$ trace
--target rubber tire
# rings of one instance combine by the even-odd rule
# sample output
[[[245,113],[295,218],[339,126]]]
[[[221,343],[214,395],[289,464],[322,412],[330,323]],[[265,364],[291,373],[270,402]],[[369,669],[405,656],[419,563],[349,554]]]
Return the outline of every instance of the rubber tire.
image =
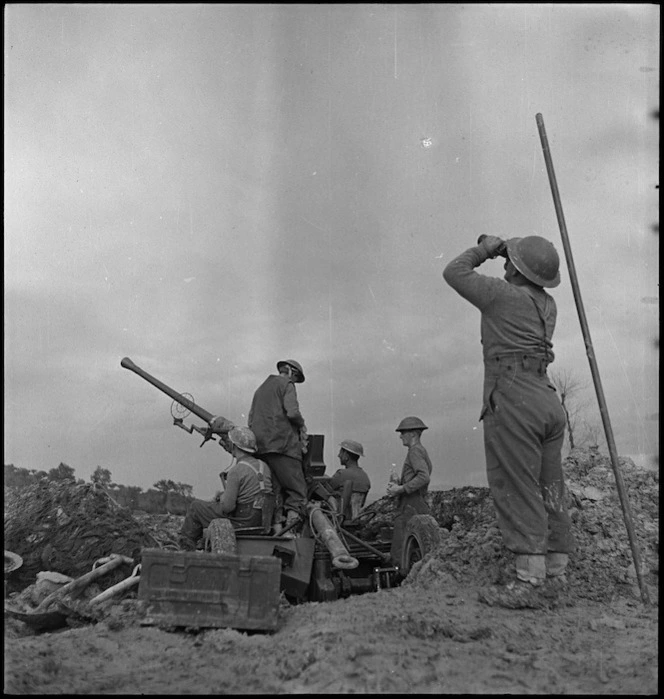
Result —
[[[210,544],[210,553],[217,554],[225,553],[230,554],[237,554],[237,542],[235,532],[232,524],[230,520],[222,518],[218,518],[211,521],[208,527],[208,537]]]
[[[400,566],[403,575],[407,576],[415,563],[421,560],[428,553],[434,550],[441,543],[440,527],[433,516],[426,514],[416,514],[407,522],[404,534]]]

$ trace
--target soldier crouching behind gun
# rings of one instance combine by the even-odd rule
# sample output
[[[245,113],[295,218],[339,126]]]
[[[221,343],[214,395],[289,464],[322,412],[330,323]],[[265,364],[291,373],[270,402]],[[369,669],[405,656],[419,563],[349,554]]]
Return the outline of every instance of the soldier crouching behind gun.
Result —
[[[265,462],[253,456],[257,451],[255,434],[247,427],[235,427],[228,432],[227,442],[222,436],[219,443],[235,458],[229,468],[221,474],[224,491],[213,501],[194,500],[188,508],[179,537],[179,545],[184,550],[195,550],[204,530],[213,519],[224,518],[230,520],[234,528],[247,527],[261,527],[263,523],[263,514],[264,498],[271,496],[272,486],[270,470]]]

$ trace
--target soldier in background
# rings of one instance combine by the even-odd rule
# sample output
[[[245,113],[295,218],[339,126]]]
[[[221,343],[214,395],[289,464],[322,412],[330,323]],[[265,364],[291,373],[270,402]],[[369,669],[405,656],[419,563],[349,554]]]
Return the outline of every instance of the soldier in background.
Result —
[[[394,480],[390,480],[387,486],[387,495],[396,498],[396,512],[392,542],[392,556],[394,560],[399,560],[401,553],[404,531],[408,520],[415,514],[430,514],[430,508],[426,500],[432,469],[432,464],[426,449],[421,443],[421,434],[428,428],[420,418],[412,416],[402,419],[395,431],[399,432],[402,443],[408,450],[402,469],[401,476]]]
[[[351,496],[355,493],[360,502],[359,507],[363,506],[371,486],[370,480],[367,474],[358,463],[360,457],[365,456],[362,444],[353,440],[343,440],[340,444],[338,455],[342,468],[338,469],[330,478],[327,484],[337,498],[340,498],[346,482],[351,481]]]

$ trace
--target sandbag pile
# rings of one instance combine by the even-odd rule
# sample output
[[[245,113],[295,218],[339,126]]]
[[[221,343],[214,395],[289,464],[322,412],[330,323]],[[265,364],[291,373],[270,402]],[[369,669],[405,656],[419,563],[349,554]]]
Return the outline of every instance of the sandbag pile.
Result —
[[[5,488],[4,547],[23,557],[23,566],[11,574],[8,584],[8,590],[20,590],[33,583],[39,571],[53,571],[76,578],[90,571],[94,562],[115,552],[139,561],[142,547],[156,546],[157,542],[148,529],[133,517],[131,511],[116,504],[104,490],[90,483],[77,484],[74,480],[56,481],[43,479],[35,484],[18,489]]]

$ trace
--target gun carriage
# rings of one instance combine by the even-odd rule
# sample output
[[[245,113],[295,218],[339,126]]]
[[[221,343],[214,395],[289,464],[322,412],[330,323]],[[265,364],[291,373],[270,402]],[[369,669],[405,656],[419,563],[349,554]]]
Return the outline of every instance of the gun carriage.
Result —
[[[271,533],[270,521],[265,521],[262,528],[233,530],[233,554],[245,559],[270,557],[279,561],[279,589],[291,602],[328,601],[397,586],[405,579],[415,563],[439,544],[439,527],[431,515],[414,515],[408,520],[402,541],[393,541],[394,528],[390,522],[377,522],[377,510],[369,506],[354,517],[349,516],[351,492],[349,482],[337,500],[327,486],[326,467],[324,461],[324,434],[310,434],[303,465],[308,486],[307,518],[298,536],[290,538],[285,530],[278,535]],[[228,432],[234,425],[232,421],[215,415],[196,404],[191,395],[179,393],[149,374],[125,357],[121,362],[121,366],[135,373],[173,399],[172,413],[175,426],[192,434],[196,432],[204,436],[201,445],[218,439],[221,447]],[[224,540],[228,534],[228,521],[213,520],[205,532],[205,550],[188,555],[207,556],[224,555]],[[183,424],[190,411],[205,422],[204,426]],[[161,552],[160,556],[176,555],[176,552]]]

